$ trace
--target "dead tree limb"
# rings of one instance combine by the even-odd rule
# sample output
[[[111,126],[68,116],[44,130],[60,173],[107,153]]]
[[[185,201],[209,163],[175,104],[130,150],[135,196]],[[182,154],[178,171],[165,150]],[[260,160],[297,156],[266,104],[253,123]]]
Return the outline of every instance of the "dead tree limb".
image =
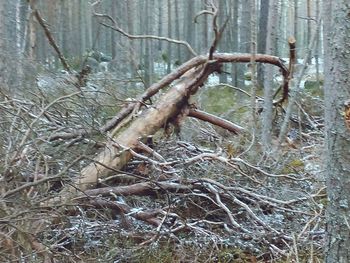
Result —
[[[94,161],[81,170],[81,175],[74,183],[74,187],[70,186],[66,187],[62,194],[66,192],[70,193],[76,190],[84,191],[95,186],[100,178],[108,176],[112,169],[119,169],[123,168],[133,156],[130,150],[137,151],[139,143],[148,136],[152,135],[160,129],[166,126],[169,121],[176,119],[188,106],[188,100],[204,83],[211,73],[220,71],[222,63],[241,62],[249,63],[251,59],[251,54],[223,54],[213,54],[213,60],[209,61],[205,56],[198,56],[181,68],[181,71],[178,70],[169,75],[163,80],[162,84],[151,86],[139,99],[140,102],[136,102],[127,107],[124,111],[126,116],[134,111],[135,107],[139,107],[139,103],[156,93],[160,89],[180,76],[182,76],[179,81],[162,96],[155,105],[151,105],[146,109],[121,133],[115,137],[110,138],[104,150],[98,154]],[[278,57],[256,54],[256,62],[273,64],[280,68],[284,77],[288,77],[288,70]]]
[[[41,17],[40,12],[36,9],[35,4],[33,1],[30,1],[28,0],[29,3],[33,13],[38,22],[41,26],[43,29],[48,40],[50,44],[54,49],[58,56],[65,70],[70,73],[71,71],[69,66],[64,56],[60,50],[49,29],[46,24],[46,21]]]
[[[125,131],[115,138],[111,138],[104,150],[95,158],[96,162],[91,163],[81,171],[81,176],[74,182],[77,188],[83,191],[96,185],[98,178],[106,177],[110,171],[107,167],[112,167],[116,169],[121,169],[132,157],[132,153],[127,149],[137,149],[140,140],[150,135],[152,135],[165,125],[171,118],[177,116],[183,108],[187,106],[189,97],[202,85],[209,75],[220,68],[221,64],[217,62],[209,62],[202,66],[191,70],[185,74],[181,81],[172,88],[160,99],[158,103],[144,111],[139,118],[135,119]],[[68,187],[69,193],[74,189]]]
[[[111,209],[116,212],[123,215],[128,214],[132,217],[136,219],[144,221],[150,224],[155,226],[159,226],[161,222],[161,220],[155,217],[163,211],[161,209],[157,209],[148,211],[142,211],[134,212],[131,207],[126,204],[117,202],[113,202],[106,200],[101,199],[103,198],[94,198],[93,200],[89,200],[86,202],[80,203],[80,205],[85,206],[93,206],[97,208],[101,208],[103,209],[107,208]]]
[[[288,79],[288,83],[293,79],[294,71],[294,66],[296,62],[296,41],[294,37],[292,36],[288,38],[289,50],[289,61],[288,68],[289,74]],[[284,99],[288,97],[288,90],[284,90],[283,92],[282,99],[280,100],[286,100]],[[274,99],[280,91],[282,87],[281,85],[276,91],[273,97]],[[280,101],[282,102],[284,101]]]
[[[216,125],[236,134],[238,134],[244,131],[244,128],[238,125],[226,120],[211,114],[201,111],[197,109],[190,109],[188,115],[189,117],[193,117],[210,123]]]
[[[208,58],[204,54],[191,59],[176,69],[176,70],[162,78],[159,82],[153,84],[142,94],[126,106],[113,118],[100,128],[100,133],[105,133],[113,129],[133,112],[138,109],[149,99],[163,89],[167,87],[175,81],[179,79],[189,70],[204,64]],[[289,72],[287,68],[279,57],[260,54],[256,54],[256,62],[261,63],[266,63],[274,65],[280,68],[283,78],[284,97],[288,95],[288,80]],[[247,53],[213,53],[213,59],[221,63],[249,63],[251,59],[251,54]],[[65,140],[88,135],[91,131],[83,129],[72,132],[62,132],[51,135],[48,139],[52,141],[59,139],[63,139]],[[276,105],[280,100],[274,102]]]
[[[125,31],[121,28],[118,25],[117,21],[109,15],[105,14],[98,13],[94,10],[93,12],[94,16],[102,18],[109,20],[112,24],[108,24],[103,22],[100,22],[100,24],[106,27],[118,32],[124,36],[130,39],[152,39],[156,40],[165,41],[172,43],[183,45],[186,47],[193,56],[197,56],[197,54],[193,49],[189,43],[185,41],[173,39],[172,38],[164,37],[153,35],[134,35],[129,33]],[[100,1],[97,1],[91,5],[94,8],[100,4]]]
[[[164,77],[158,82],[152,85],[141,95],[133,102],[130,103],[124,108],[112,119],[100,128],[101,132],[107,132],[115,127],[133,111],[135,107],[143,103],[156,94],[162,89],[166,87],[179,78],[188,71],[193,68],[201,65],[206,62],[207,58],[204,56],[198,56],[193,58],[187,62],[182,65],[174,71]]]
[[[210,61],[199,67],[193,68],[183,75],[180,81],[159,99],[158,103],[148,108],[121,134],[107,143],[106,147],[96,158],[97,163],[91,163],[82,170],[80,178],[75,183],[80,190],[85,190],[94,186],[97,182],[99,178],[107,176],[109,171],[108,167],[112,167],[116,169],[122,168],[133,156],[128,149],[136,149],[138,145],[139,140],[155,133],[156,131],[165,126],[168,121],[180,114],[183,109],[188,106],[188,98],[197,91],[211,73],[218,71],[222,62],[249,62],[251,58],[251,54],[214,54],[215,61]],[[280,67],[284,76],[288,76],[288,70],[278,57],[263,55],[256,55],[256,62],[263,62],[273,64]],[[99,165],[99,162],[107,166],[107,167]],[[201,55],[198,59],[197,62],[201,60]],[[205,60],[204,56],[202,59]]]

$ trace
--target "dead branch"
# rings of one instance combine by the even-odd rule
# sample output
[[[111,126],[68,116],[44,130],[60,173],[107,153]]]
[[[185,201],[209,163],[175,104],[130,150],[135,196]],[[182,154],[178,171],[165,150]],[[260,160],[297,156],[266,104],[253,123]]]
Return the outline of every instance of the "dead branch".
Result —
[[[77,95],[80,94],[80,91],[59,97],[54,100],[43,108],[42,110],[34,119],[29,125],[28,123],[28,128],[26,131],[17,147],[17,149],[10,158],[8,162],[9,166],[5,168],[4,174],[6,175],[9,171],[12,164],[23,154],[24,148],[24,147],[33,131],[33,128],[36,123],[43,117],[48,110],[50,108],[54,105],[67,99]]]
[[[48,39],[50,44],[54,49],[58,56],[65,70],[70,73],[71,71],[69,66],[64,56],[60,50],[58,46],[46,24],[46,22],[41,16],[39,10],[37,10],[33,1],[30,1],[28,0],[29,3],[33,13],[39,23],[43,29],[47,38]]]
[[[193,56],[197,56],[197,53],[196,53],[188,42],[174,39],[166,37],[164,37],[153,35],[136,35],[130,34],[128,33],[118,26],[118,24],[115,19],[113,19],[110,15],[99,13],[98,13],[94,10],[93,12],[94,16],[102,18],[107,18],[105,19],[109,20],[112,24],[113,25],[102,22],[100,22],[100,24],[106,27],[114,30],[118,32],[126,37],[130,39],[152,39],[156,40],[165,41],[185,46]],[[100,3],[97,1],[96,3],[92,5],[94,7],[96,6]]]
[[[244,128],[238,125],[226,120],[211,114],[201,111],[197,109],[190,109],[188,115],[189,117],[193,117],[210,123],[216,125],[236,134],[236,135],[241,133],[244,132]]]
[[[60,172],[56,175],[48,177],[43,178],[39,180],[33,182],[27,183],[19,187],[8,191],[2,195],[2,198],[6,198],[19,192],[29,188],[43,184],[50,181],[61,180],[63,179],[63,177],[70,168],[78,162],[83,159],[82,157],[78,157],[78,158],[68,165]]]
[[[166,191],[180,193],[185,193],[190,192],[194,187],[190,185],[186,185],[178,183],[166,182],[157,182],[156,184],[151,182],[140,182],[142,183],[137,183],[130,185],[125,186],[107,187],[95,189],[91,189],[87,190],[82,194],[74,200],[86,199],[87,197],[102,196],[110,196],[112,192],[114,195],[121,196],[134,196],[132,195],[140,196],[154,196],[161,191],[165,192]]]
[[[159,129],[165,125],[167,121],[178,114],[183,107],[187,105],[187,101],[190,95],[198,89],[212,72],[216,71],[220,65],[218,62],[206,64],[199,68],[190,70],[180,82],[160,99],[158,103],[144,111],[125,131],[114,139],[107,143],[106,147],[96,158],[96,163],[93,162],[82,170],[81,177],[74,182],[80,190],[85,190],[93,186],[97,183],[98,179],[107,176],[110,170],[104,166],[100,165],[100,163],[113,168],[120,169],[132,158],[132,154],[126,149],[130,148],[132,149],[137,148],[138,142],[140,138],[144,138],[155,133]]]
[[[176,70],[162,78],[159,82],[153,84],[141,95],[135,99],[135,101],[131,102],[126,106],[113,118],[100,128],[100,132],[104,133],[113,129],[133,112],[137,111],[146,101],[159,92],[159,90],[163,89],[182,76],[188,71],[205,63],[207,60],[206,56],[201,55],[193,58],[176,69]],[[221,63],[249,63],[251,58],[251,54],[239,53],[215,53],[212,58]],[[287,79],[289,74],[289,71],[280,58],[273,56],[260,54],[256,54],[256,62],[272,64],[280,68],[286,85],[284,87],[288,94],[288,83]],[[71,139],[80,136],[85,136],[91,131],[82,129],[74,132],[64,132],[52,134],[49,139],[52,141],[59,139]],[[276,100],[274,104],[279,103]]]
[[[193,58],[176,69],[176,70],[162,78],[159,82],[155,83],[149,87],[146,91],[135,100],[135,102],[131,102],[124,108],[112,119],[100,128],[101,132],[104,132],[112,130],[115,127],[124,119],[131,113],[132,113],[135,107],[139,108],[141,104],[145,102],[150,98],[156,94],[162,89],[168,86],[174,81],[178,79],[184,74],[191,69],[205,63],[206,59],[204,56],[198,56]]]
[[[294,37],[292,36],[291,35],[288,39],[289,49],[289,57],[288,72],[289,70],[288,82],[290,82],[293,78],[294,71],[294,67],[296,60],[296,41]],[[275,98],[282,88],[282,86],[280,86],[276,91],[274,95],[273,94],[273,98]],[[288,90],[285,90],[284,89],[282,98],[286,97],[287,98],[288,96]],[[287,91],[287,94],[284,93],[286,93]],[[282,100],[281,102],[283,102]]]
[[[183,70],[190,68],[183,76],[178,83],[159,99],[158,103],[148,108],[125,129],[121,134],[107,142],[105,149],[96,157],[95,161],[84,168],[81,172],[81,177],[76,180],[75,183],[79,190],[85,190],[97,184],[99,178],[107,177],[111,168],[120,169],[134,156],[128,149],[137,149],[140,139],[144,138],[155,133],[159,129],[163,127],[167,122],[180,114],[184,108],[188,107],[188,100],[191,95],[195,93],[198,89],[206,80],[210,74],[220,69],[221,63],[236,62],[250,62],[251,58],[251,54],[214,54],[213,61],[208,62],[204,56],[200,56],[193,59],[192,62],[181,68]],[[272,64],[281,68],[283,76],[287,77],[289,73],[287,69],[278,57],[256,54],[256,61]],[[141,101],[158,91],[164,85],[164,81],[162,85],[156,85],[152,87],[141,97]],[[170,75],[174,77],[167,77],[165,83],[168,83],[173,80],[175,76],[181,75],[182,71],[176,71]],[[136,104],[127,107],[124,113],[128,113],[133,111]],[[200,61],[206,64],[193,68],[194,64],[201,65]],[[72,187],[68,187],[68,193],[73,191]]]
[[[115,201],[111,201],[105,200],[101,198],[94,198],[93,200],[91,199],[87,201],[85,200],[78,205],[85,206],[93,206],[97,208],[101,208],[103,209],[108,208],[124,216],[128,215],[136,219],[144,221],[150,224],[155,226],[159,226],[160,225],[160,221],[156,216],[161,213],[162,210],[160,209],[151,210],[147,211],[133,211],[131,207],[124,203],[119,202]]]
[[[210,45],[209,54],[209,60],[211,60],[213,59],[213,55],[221,39],[222,35],[223,32],[228,22],[229,18],[228,16],[221,27],[222,28],[219,28],[217,23],[218,9],[213,2],[212,0],[210,4],[212,9],[213,17],[212,23],[214,34],[214,39],[211,46]]]

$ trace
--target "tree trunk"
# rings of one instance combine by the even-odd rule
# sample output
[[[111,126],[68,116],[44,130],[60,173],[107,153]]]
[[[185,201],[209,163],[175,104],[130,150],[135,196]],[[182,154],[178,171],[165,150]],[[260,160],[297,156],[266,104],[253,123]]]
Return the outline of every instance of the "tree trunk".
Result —
[[[240,43],[239,42],[239,25],[238,21],[240,20],[239,11],[239,3],[240,2],[236,1],[233,6],[233,11],[232,9],[233,16],[232,37],[232,47],[234,52],[238,52]],[[231,70],[232,80],[232,84],[235,86],[239,87],[243,87],[244,85],[244,73],[241,66],[238,64],[234,63],[232,66],[232,72]]]
[[[120,169],[132,158],[132,154],[130,150],[136,151],[139,145],[139,141],[154,133],[176,118],[180,114],[185,114],[189,97],[194,94],[212,72],[219,71],[219,66],[223,63],[242,62],[247,63],[251,61],[251,54],[225,54],[215,53],[213,58],[215,62],[205,64],[207,60],[207,56],[198,56],[187,62],[181,66],[174,72],[165,77],[157,84],[152,85],[141,98],[136,101],[144,101],[148,98],[157,93],[159,89],[170,84],[174,80],[181,77],[178,83],[160,98],[157,103],[147,109],[136,119],[121,133],[108,143],[104,150],[98,155],[92,163],[87,166],[81,171],[81,175],[75,183],[76,187],[64,189],[70,193],[75,189],[85,190],[93,186],[97,183],[98,179],[106,176],[112,171]],[[262,63],[267,63],[272,64],[280,68],[284,77],[288,76],[288,69],[283,65],[278,57],[256,54],[256,61]]]
[[[209,49],[210,44],[209,44],[208,27],[208,17],[206,14],[203,19],[203,21],[201,21],[202,27],[202,33],[203,39],[201,49],[200,48],[201,53],[203,53],[207,50]],[[204,0],[202,0],[202,8],[205,9],[206,9],[206,1]]]
[[[294,0],[294,24],[293,29],[294,27],[293,35],[294,33],[294,37],[296,40],[296,48],[298,49],[299,44],[297,43],[301,43],[301,37],[300,39],[298,35],[299,33],[298,21],[299,11],[298,12],[299,8],[298,9],[299,2],[298,0]],[[298,59],[298,53],[300,53],[301,52],[296,52],[296,59]]]
[[[168,33],[168,37],[171,38],[172,38],[172,6],[171,8],[172,1],[170,0],[168,0],[167,3],[168,22],[168,28],[167,26]],[[167,67],[167,73],[169,74],[171,71],[172,53],[172,46],[170,42],[168,42],[167,45],[167,54],[166,59]]]
[[[320,27],[317,27],[316,31],[317,37],[316,41],[315,54],[314,53],[315,58],[316,76],[317,86],[320,87],[320,62],[319,59],[321,54],[322,56],[321,45],[320,41],[321,42],[320,38],[321,36],[320,31]],[[320,0],[316,0],[316,21],[319,21],[320,17]]]
[[[174,6],[175,12],[175,19],[176,17],[175,24],[175,35],[176,39],[180,40],[181,39],[180,30],[180,19],[179,4],[179,0],[176,0],[174,1],[175,7]],[[175,64],[180,65],[182,62],[181,48],[180,45],[177,45],[176,50],[176,57]]]
[[[162,0],[158,0],[157,4],[158,6],[158,36],[163,36],[163,14],[162,5],[163,1]],[[158,41],[158,48],[157,53],[161,54],[162,53],[162,49],[163,43],[162,41]]]
[[[218,18],[219,22],[219,27],[221,27],[225,21],[228,15],[228,10],[226,4],[226,0],[220,0],[218,8],[219,8]],[[221,52],[225,52],[229,51],[227,49],[229,45],[227,43],[227,34],[223,34],[218,44],[218,50],[220,50]],[[227,83],[228,78],[227,74],[221,74],[220,73],[219,78],[220,83]],[[247,52],[249,51],[245,51],[243,52]],[[226,69],[223,70],[226,71]]]
[[[260,0],[260,10],[259,21],[258,42],[257,46],[258,45],[257,49],[258,53],[262,53],[260,54],[266,53],[266,44],[267,32],[267,28],[269,13],[269,1],[271,0]],[[260,83],[260,86],[263,86],[264,80],[264,76],[263,65],[258,65],[258,70],[257,74],[258,83]]]
[[[35,61],[36,59],[36,47],[37,43],[36,34],[36,27],[35,18],[33,13],[31,13],[29,20],[29,32],[28,55],[31,60]],[[36,2],[31,0],[30,2]]]
[[[92,163],[83,169],[81,173],[81,178],[76,182],[81,191],[86,189],[97,183],[98,178],[105,176],[111,171],[110,166],[114,169],[121,169],[132,157],[132,153],[127,149],[135,149],[141,140],[149,135],[152,135],[162,127],[164,127],[169,120],[177,115],[186,106],[188,98],[193,88],[195,89],[199,87],[213,71],[207,70],[199,79],[198,76],[202,70],[202,66],[197,69],[193,69],[182,78],[183,80],[174,87],[160,99],[158,103],[151,107],[146,111],[137,119],[123,132],[114,140],[108,143],[104,150],[94,159],[97,161]]]
[[[186,8],[185,11],[186,15],[185,19],[186,19],[185,23],[183,24],[185,36],[185,40],[194,48],[196,39],[195,38],[195,25],[193,20],[194,16],[194,1],[186,1],[185,4]],[[186,50],[186,54],[185,59],[186,61],[190,59],[192,55],[189,51]]]
[[[256,131],[257,118],[256,114],[257,110],[256,105],[256,100],[257,88],[258,88],[256,72],[257,72],[257,64],[255,60],[255,59],[257,52],[257,30],[256,25],[257,21],[256,18],[257,14],[256,10],[257,10],[256,0],[250,0],[251,17],[250,24],[251,28],[250,29],[250,53],[252,54],[250,70],[251,72],[251,80],[252,84],[251,91],[251,104],[252,112],[251,125],[253,133],[254,135]]]
[[[273,102],[273,74],[274,76],[273,69],[270,65],[265,66],[264,95],[264,102],[262,116],[262,141],[263,149],[266,153],[271,151],[272,129]],[[278,9],[279,1],[275,0],[270,0],[269,9],[268,25],[267,29],[266,50],[267,54],[275,55],[276,51],[276,35],[278,16]]]
[[[307,0],[307,45],[309,45],[311,41],[311,0]],[[308,57],[309,57],[308,61],[306,62],[309,64],[311,64],[311,54],[312,50],[308,50],[309,54],[310,53]]]
[[[325,58],[324,64],[325,68],[325,128],[326,136],[325,140],[326,144],[325,148],[326,154],[326,172],[327,192],[329,200],[326,213],[327,225],[327,237],[325,246],[326,250],[325,255],[327,263],[346,263],[350,262],[350,167],[350,142],[349,138],[350,110],[349,96],[350,88],[350,79],[349,75],[350,69],[350,34],[345,32],[350,32],[349,5],[347,1],[339,0],[323,1],[324,21],[325,38],[324,36]],[[348,102],[346,107],[344,107],[344,102]]]

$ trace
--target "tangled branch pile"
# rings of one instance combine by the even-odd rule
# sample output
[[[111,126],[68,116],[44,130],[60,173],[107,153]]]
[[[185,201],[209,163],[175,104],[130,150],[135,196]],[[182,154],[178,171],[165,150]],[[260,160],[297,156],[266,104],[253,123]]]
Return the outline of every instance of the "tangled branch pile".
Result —
[[[311,173],[305,168],[306,161],[314,164],[319,161],[315,153],[320,140],[315,129],[303,134],[297,150],[287,145],[282,149],[283,159],[265,158],[250,135],[237,125],[226,123],[235,132],[222,135],[219,129],[195,119],[184,119],[193,109],[187,99],[204,83],[209,74],[219,70],[219,63],[227,61],[250,61],[250,55],[215,54],[213,63],[200,55],[149,88],[146,92],[135,100],[131,100],[128,93],[114,90],[122,84],[117,80],[105,82],[102,89],[98,80],[91,80],[87,86],[77,89],[77,75],[44,76],[45,91],[39,81],[31,92],[23,91],[20,99],[5,89],[1,92],[1,174],[1,260],[37,260],[40,256],[47,262],[58,262],[64,258],[66,262],[95,258],[107,262],[115,260],[126,262],[146,257],[152,263],[152,256],[164,255],[164,261],[192,262],[203,259],[227,261],[246,257],[253,262],[275,258],[294,258],[306,245],[313,249],[310,257],[316,256],[322,245],[324,189],[316,176],[319,171]],[[156,104],[146,103],[158,91],[185,74]],[[279,63],[278,58],[258,55],[257,59]],[[140,248],[146,246],[153,252],[141,252]]]

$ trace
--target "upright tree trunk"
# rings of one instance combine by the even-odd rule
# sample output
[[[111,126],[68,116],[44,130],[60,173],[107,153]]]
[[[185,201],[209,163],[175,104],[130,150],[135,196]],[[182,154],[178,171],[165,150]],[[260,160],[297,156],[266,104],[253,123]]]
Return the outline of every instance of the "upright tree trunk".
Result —
[[[294,37],[296,40],[296,48],[298,48],[300,40],[298,34],[299,32],[298,23],[299,7],[298,9],[299,2],[298,0],[294,0],[294,27]],[[298,59],[298,53],[300,53],[301,52],[296,52],[296,59]]]
[[[228,10],[226,4],[226,0],[220,0],[219,3],[219,12],[218,17],[219,23],[219,27],[221,27],[226,19],[228,15]],[[222,36],[218,46],[218,50],[220,50],[220,52],[225,52],[228,50],[226,50],[228,46],[227,43],[227,37],[226,30],[225,32]],[[219,78],[220,83],[227,83],[227,74],[221,74],[220,73]],[[225,65],[223,65],[225,72]]]
[[[69,31],[69,26],[68,9],[66,1],[61,1],[61,16],[60,20],[61,29],[60,27],[61,39],[61,48],[64,55],[67,56],[69,48],[69,42],[67,34],[67,31]]]
[[[144,82],[147,88],[150,86],[153,81],[154,70],[154,66],[153,45],[151,41],[145,41],[145,59],[144,64],[145,62],[145,67]],[[151,7],[155,5],[154,4],[153,0],[146,0],[145,13],[145,28],[146,30],[150,30],[149,34],[153,34],[153,33],[151,29],[153,28],[149,26],[153,24],[153,21],[151,11]]]
[[[31,60],[35,61],[36,59],[36,47],[37,43],[36,32],[36,24],[34,16],[32,12],[29,19],[29,29],[28,52],[28,56]],[[31,0],[30,2],[36,2],[32,0]]]
[[[179,7],[179,0],[175,0],[174,5],[175,3],[175,8],[174,6],[175,12],[175,19],[176,17],[175,24],[175,33],[176,39],[180,40],[181,39],[180,30],[180,24]],[[180,45],[177,45],[176,50],[176,64],[180,65],[182,62],[182,58],[181,54]]]
[[[162,36],[163,34],[163,13],[162,6],[163,0],[159,0],[157,1],[158,9],[158,36]],[[163,41],[158,41],[158,53],[160,53],[161,55],[162,51]]]
[[[87,48],[86,43],[86,19],[87,19],[85,15],[86,3],[85,1],[81,0],[79,0],[79,10],[78,14],[79,18],[79,47],[80,53],[79,51],[79,56],[81,56],[83,55]]]
[[[186,16],[186,20],[184,24],[183,24],[185,35],[185,39],[194,49],[195,47],[195,25],[193,19],[195,14],[194,13],[194,1],[186,1],[185,4],[186,8],[185,10]],[[188,60],[191,58],[192,54],[187,50],[185,51],[186,55],[185,59]]]
[[[250,29],[251,11],[249,1],[244,1],[244,3],[242,3],[241,11],[241,15],[240,34],[240,52],[243,53],[249,53],[250,49],[250,33],[251,27]]]
[[[273,103],[273,69],[270,65],[266,65],[265,68],[264,93],[264,102],[262,116],[262,140],[263,150],[266,152],[270,152],[271,148],[272,132]],[[266,53],[271,55],[275,55],[276,51],[276,45],[277,39],[276,32],[278,16],[278,8],[279,0],[270,0],[269,5],[269,12],[267,32],[266,47]]]
[[[307,0],[307,45],[309,45],[311,40],[311,0]],[[309,64],[311,64],[311,54],[312,50],[307,51],[310,53],[309,58],[307,62]]]
[[[126,1],[127,19],[127,27],[128,31],[130,34],[134,34],[135,33],[134,18],[136,12],[135,11],[135,5],[134,0],[129,0],[127,1]],[[137,70],[137,56],[134,51],[136,50],[136,46],[135,41],[131,40],[127,40],[129,47],[129,53],[131,57],[130,60],[130,72],[135,72],[133,71]],[[113,33],[116,34],[116,33],[117,32]],[[120,55],[117,56],[120,57]],[[118,67],[120,66],[118,65],[117,65]]]
[[[241,6],[240,24],[239,29],[239,40],[240,38],[239,45],[239,52],[244,53],[249,53],[250,51],[250,19],[251,15],[250,10],[250,6],[249,1],[242,1]],[[239,86],[244,87],[244,74],[246,69],[246,65],[240,64],[238,64],[238,68],[237,72],[240,79],[242,79],[242,80],[239,84]]]
[[[208,17],[206,14],[203,19],[203,22],[201,22],[202,26],[203,42],[200,50],[201,52],[202,53],[209,49],[209,44],[208,46],[209,41],[208,34]],[[206,9],[206,1],[204,0],[202,0],[202,8],[205,9]]]
[[[116,40],[117,42],[117,36],[116,32],[114,32],[111,28],[111,54],[113,59],[115,59],[117,55],[117,45]],[[117,2],[113,1],[112,3],[111,1],[111,14],[114,19],[116,18],[117,14]],[[126,4],[127,5],[126,10],[129,11],[128,4],[128,0]],[[129,14],[130,17],[133,14]],[[128,29],[129,31],[129,28]]]
[[[320,87],[320,74],[319,59],[321,51],[320,40],[320,27],[317,27],[316,31],[317,37],[316,41],[315,54],[314,53],[315,58],[316,76],[317,86]],[[316,0],[316,21],[319,21],[320,15],[320,0]]]
[[[240,47],[239,46],[243,43],[239,42],[239,22],[240,18],[239,11],[239,5],[240,5],[239,1],[235,1],[233,5],[233,27],[231,33],[232,31],[232,48],[234,52],[238,52],[240,51]],[[244,85],[244,74],[242,66],[235,62],[232,66],[232,84],[235,86],[239,87],[243,87]]]
[[[92,29],[93,31],[92,23],[93,25],[92,17],[92,13],[91,15],[92,10],[91,9],[91,5],[87,4],[85,11],[86,24],[85,28],[86,30],[86,45],[88,49],[92,48],[93,44],[93,34]]]
[[[257,50],[258,48],[258,53],[264,54],[266,51],[266,46],[267,30],[267,26],[269,14],[269,1],[271,0],[260,0],[260,9],[259,22],[258,41],[258,45]],[[258,84],[259,82],[261,87],[262,85],[263,87],[264,79],[263,65],[258,65],[258,74],[257,78],[258,80]]]
[[[349,138],[350,132],[350,105],[349,101],[350,87],[350,79],[349,75],[350,69],[350,17],[349,15],[350,9],[348,1],[340,0],[335,0],[331,1],[323,1],[324,21],[325,37],[324,35],[325,58],[325,128],[326,136],[325,140],[327,185],[328,203],[326,215],[327,220],[326,258],[326,263],[346,263],[350,262],[350,153],[350,142]],[[349,119],[347,127],[344,117],[345,112],[345,119]],[[348,104],[344,113],[344,103]]]
[[[169,0],[167,2],[168,21],[168,37],[171,38],[172,38],[172,10],[171,6],[172,2],[173,1]],[[172,46],[170,42],[168,42],[167,47],[168,51],[167,52],[167,71],[168,75],[171,71],[172,52]]]
[[[5,22],[4,24],[5,16],[5,7],[4,9],[5,3],[2,1],[0,1],[0,50],[1,50],[0,52],[4,51],[6,47],[5,41],[6,37],[5,30]]]
[[[257,9],[256,4],[256,0],[250,0],[251,17],[250,26],[251,26],[250,31],[251,34],[250,39],[250,53],[252,54],[251,63],[251,79],[252,83],[251,94],[251,104],[252,112],[251,125],[253,134],[255,134],[256,130],[257,119],[256,116],[256,104],[257,82],[257,78],[256,74],[257,70],[256,56],[257,52],[257,44],[256,15],[256,11]]]

